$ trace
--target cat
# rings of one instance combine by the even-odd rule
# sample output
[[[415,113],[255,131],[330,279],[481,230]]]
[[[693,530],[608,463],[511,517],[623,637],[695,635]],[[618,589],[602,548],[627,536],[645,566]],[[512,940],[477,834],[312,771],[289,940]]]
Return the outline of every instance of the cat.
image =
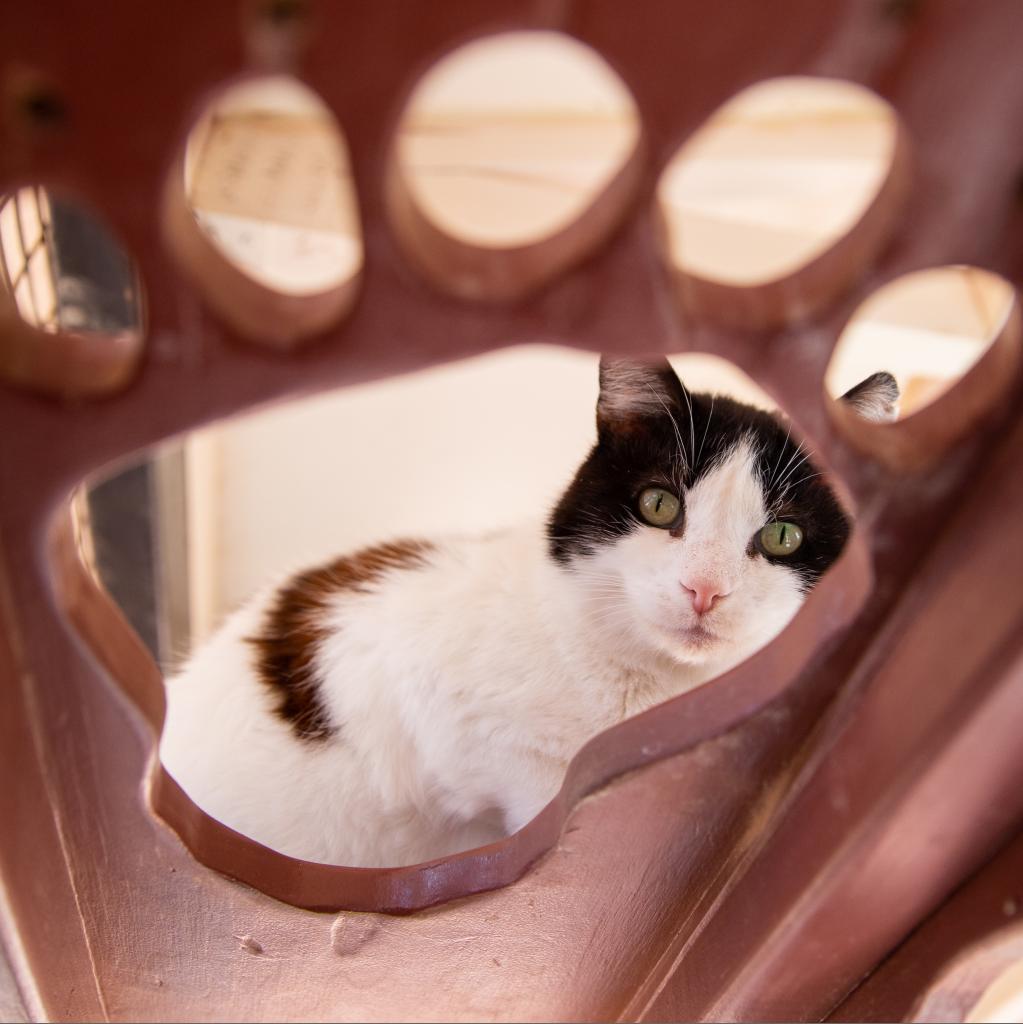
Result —
[[[845,545],[851,524],[833,492],[781,418],[725,397],[689,393],[666,361],[651,364],[601,359],[596,443],[546,521],[474,538],[403,541],[380,545],[301,573],[267,588],[235,613],[167,685],[167,714],[159,752],[166,770],[203,810],[236,830],[292,857],[334,864],[381,867],[417,863],[497,840],[523,827],[557,793],[571,758],[590,737],[634,714],[691,689],[739,663],[780,632]],[[894,419],[899,391],[891,375],[879,372],[843,396],[867,417]]]

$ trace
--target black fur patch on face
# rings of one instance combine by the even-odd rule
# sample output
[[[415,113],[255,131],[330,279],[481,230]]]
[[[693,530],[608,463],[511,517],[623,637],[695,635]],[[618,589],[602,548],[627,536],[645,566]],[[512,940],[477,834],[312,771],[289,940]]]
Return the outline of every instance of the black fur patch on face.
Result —
[[[849,534],[849,521],[820,473],[776,416],[725,397],[688,393],[666,362],[652,365],[601,362],[601,395],[598,401],[598,440],[548,519],[549,552],[563,566],[594,553],[599,547],[639,528],[655,529],[638,518],[636,502],[641,490],[652,485],[668,488],[681,499],[682,512],[670,532],[679,536],[684,529],[686,491],[741,443],[749,443],[756,457],[756,469],[771,518],[797,524],[803,532],[803,545],[787,557],[767,557],[751,544],[750,553],[795,572],[805,589],[811,588],[842,551]]]
[[[797,524],[803,532],[803,542],[794,553],[784,556],[770,556],[754,548],[752,557],[762,557],[797,574],[805,591],[809,590],[840,555],[848,539],[850,522],[818,467],[812,462],[806,447],[794,441],[771,414],[757,413],[769,422],[761,425],[756,435],[757,451],[757,468],[770,520]]]

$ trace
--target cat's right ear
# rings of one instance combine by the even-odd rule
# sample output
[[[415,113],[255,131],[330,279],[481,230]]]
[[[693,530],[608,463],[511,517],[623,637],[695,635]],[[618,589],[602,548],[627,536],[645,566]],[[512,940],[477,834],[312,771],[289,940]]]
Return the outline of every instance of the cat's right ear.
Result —
[[[878,423],[890,423],[898,420],[899,410],[900,389],[894,376],[890,372],[882,371],[871,375],[841,396],[840,401],[847,403],[863,418]]]
[[[681,408],[684,401],[683,386],[666,359],[647,362],[602,357],[600,361],[599,378],[600,389],[597,405],[597,428],[599,437],[626,432],[632,432],[645,421],[664,415],[674,416]]]

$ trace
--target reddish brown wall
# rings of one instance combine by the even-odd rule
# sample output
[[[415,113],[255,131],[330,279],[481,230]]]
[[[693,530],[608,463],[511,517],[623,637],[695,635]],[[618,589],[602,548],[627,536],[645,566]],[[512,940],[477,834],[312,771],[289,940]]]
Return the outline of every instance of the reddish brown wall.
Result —
[[[911,268],[971,261],[1020,281],[1018,217],[1023,80],[1017,69],[1023,9],[1015,0],[904,3],[653,0],[625,9],[613,0],[315,4],[306,26],[301,5],[67,0],[10,7],[0,41],[4,112],[0,190],[34,181],[71,190],[104,216],[138,262],[148,297],[148,332],[136,359],[113,343],[36,336],[8,320],[0,324],[6,368],[30,386],[71,389],[101,379],[109,397],[62,401],[5,384],[0,407],[0,810],[5,942],[33,1014],[60,1019],[680,1019],[819,1019],[1020,825],[1023,495],[1018,313],[961,388],[884,439],[831,416],[820,387],[832,344],[852,309],[877,284]],[[215,827],[158,782],[154,798],[201,858],[304,907],[434,908],[403,916],[298,910],[202,866],[148,808],[143,783],[163,709],[158,676],[121,620],[82,575],[63,527],[62,503],[75,481],[126,452],[262,401],[359,381],[529,339],[611,351],[711,350],[736,362],[781,401],[846,485],[860,511],[857,541],[784,637],[726,678],[601,735],[576,758],[561,796],[516,838],[439,864],[382,873],[297,865]],[[402,256],[384,206],[388,139],[403,98],[426,63],[463,38],[508,26],[561,27],[603,52],[637,96],[646,149],[626,218],[607,243],[547,287],[511,305],[462,303],[426,284]],[[657,173],[679,142],[723,100],[750,81],[786,73],[833,74],[870,84],[896,107],[913,157],[904,207],[878,202],[857,231],[895,230],[890,243],[815,320],[775,332],[717,327],[713,296],[694,314],[681,302],[686,286],[661,270],[650,200]],[[350,141],[365,237],[366,266],[348,319],[323,327],[344,305],[336,296],[294,307],[237,281],[200,246],[180,270],[162,236],[163,190],[189,124],[215,87],[244,69],[295,68],[334,110]],[[197,296],[194,281],[215,280],[226,309],[261,303],[267,317],[320,332],[294,351],[273,351],[241,335]],[[789,284],[792,307],[860,252],[855,237],[831,271],[815,267]],[[299,18],[252,29],[259,10],[299,11]],[[523,875],[513,886],[454,899]]]

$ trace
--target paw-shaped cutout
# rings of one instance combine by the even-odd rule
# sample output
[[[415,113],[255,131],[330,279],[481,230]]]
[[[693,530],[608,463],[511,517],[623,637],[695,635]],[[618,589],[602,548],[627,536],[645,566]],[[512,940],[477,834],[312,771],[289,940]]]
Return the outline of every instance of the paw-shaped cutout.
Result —
[[[465,299],[513,300],[523,296],[590,252],[615,227],[631,196],[639,158],[640,128],[635,102],[619,78],[594,51],[567,36],[553,32],[511,32],[474,41],[439,60],[418,83],[399,122],[389,170],[388,195],[395,230],[409,257],[434,284]]]
[[[593,414],[600,376],[595,354],[530,345],[400,379],[370,384],[233,419],[189,437],[181,453],[161,452],[160,459],[183,458],[184,495],[165,494],[161,507],[212,532],[205,538],[169,521],[153,524],[165,536],[187,536],[187,553],[152,576],[164,590],[149,605],[170,608],[169,593],[187,594],[190,638],[156,629],[157,656],[169,670],[160,769],[149,791],[152,809],[175,829],[199,860],[287,901],[306,906],[406,910],[513,880],[552,843],[579,798],[616,774],[685,749],[745,716],[750,700],[777,696],[814,655],[816,642],[851,621],[864,595],[866,566],[860,541],[828,553],[829,569],[802,607],[788,570],[735,544],[733,570],[756,573],[756,590],[745,595],[743,641],[730,665],[715,663],[692,692],[633,693],[591,727],[580,728],[545,787],[514,817],[483,814],[468,828],[455,827],[426,853],[393,830],[392,846],[343,845],[355,830],[353,815],[374,815],[350,780],[329,778],[337,799],[324,806],[321,787],[311,785],[303,765],[362,742],[352,717],[335,736],[314,734],[277,699],[295,678],[272,680],[250,665],[251,637],[267,643],[284,624],[289,643],[305,641],[278,618],[271,580],[286,587],[295,568],[334,564],[389,538],[416,536],[443,546],[445,533],[482,540],[539,529],[537,558],[565,583],[544,542],[543,517],[591,451],[599,420]],[[731,438],[740,449],[724,459],[740,475],[750,456],[792,508],[812,490],[818,510],[824,482],[787,422],[772,425],[770,452],[747,454],[743,431],[764,415],[732,406],[728,397],[775,412],[773,401],[734,365],[714,356],[685,354],[670,363],[689,391],[668,399],[680,432],[668,427],[666,454],[674,466],[677,440],[707,482]],[[631,599],[577,562],[576,609],[606,635],[634,621],[620,614]],[[336,570],[321,579],[335,597],[356,599],[384,585],[363,556],[361,582]],[[431,566],[395,545],[386,558],[393,584],[408,595]],[[364,436],[373,434],[373,445],[338,446],[329,481],[319,471],[309,436]],[[113,581],[123,531],[96,515],[101,574]],[[383,665],[348,673],[347,692],[382,692],[396,678]],[[446,603],[452,643],[478,643],[455,602]],[[559,520],[577,539],[595,520],[586,502]],[[632,540],[642,546],[675,544],[668,532],[639,527]],[[466,756],[497,757],[490,742],[484,752],[468,733],[461,735]],[[593,685],[591,663],[574,683],[566,670],[565,687]],[[155,666],[130,674],[162,687]],[[404,426],[410,416],[421,425],[413,447]],[[521,394],[529,388],[532,415],[521,420]],[[173,663],[191,646],[194,670]],[[498,669],[510,681],[521,680],[513,665]],[[456,785],[464,769],[452,764],[448,781]],[[163,701],[151,695],[139,704],[157,710]],[[759,520],[745,524],[749,536],[765,527]],[[481,553],[468,542],[465,565]],[[152,710],[149,717],[158,731],[163,711]],[[124,611],[134,622],[140,610],[125,602]],[[455,675],[460,658],[444,652]],[[697,775],[707,767],[695,757],[691,769]],[[117,478],[103,485],[114,499]],[[426,664],[428,643],[414,657]]]
[[[285,75],[246,80],[221,92],[190,133],[182,162],[174,169],[166,191],[165,222],[169,242],[180,263],[210,305],[245,338],[276,347],[290,347],[323,330],[342,317],[354,300],[362,262],[362,241],[346,146],[339,126],[324,103],[307,87]]]
[[[139,277],[131,259],[94,212],[78,201],[38,186],[27,186],[0,198],[0,377],[31,391],[69,398],[98,396],[116,391],[127,383],[141,356],[143,307]]]
[[[686,308],[697,315],[740,327],[775,327],[810,316],[834,299],[864,268],[889,236],[905,185],[906,146],[893,109],[868,89],[850,82],[802,77],[771,79],[745,89],[718,109],[684,144],[663,172],[657,191],[665,254]]]
[[[864,299],[842,331],[824,380],[838,422],[883,459],[905,464],[924,458],[923,443],[932,457],[984,416],[1012,384],[1020,356],[1020,312],[1015,289],[999,276],[975,266],[955,265],[919,270],[891,280]]]

